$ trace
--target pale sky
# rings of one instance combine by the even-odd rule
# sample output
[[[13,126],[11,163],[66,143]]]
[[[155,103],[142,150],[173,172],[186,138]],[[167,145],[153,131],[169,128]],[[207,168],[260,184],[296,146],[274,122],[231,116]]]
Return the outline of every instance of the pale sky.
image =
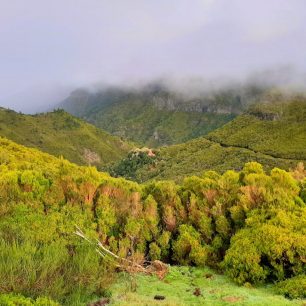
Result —
[[[101,82],[111,83],[118,82],[126,83],[132,80],[148,80],[164,76],[177,77],[198,77],[213,78],[222,76],[235,77],[266,69],[288,66],[306,72],[306,0],[133,0],[0,0],[0,105],[23,111],[57,102],[75,87]]]

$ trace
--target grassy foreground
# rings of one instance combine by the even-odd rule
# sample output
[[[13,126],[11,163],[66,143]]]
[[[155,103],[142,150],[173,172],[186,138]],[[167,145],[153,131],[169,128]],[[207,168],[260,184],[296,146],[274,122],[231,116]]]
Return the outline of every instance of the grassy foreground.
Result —
[[[112,293],[111,305],[121,306],[152,305],[184,306],[187,305],[209,305],[213,306],[224,305],[280,306],[291,305],[306,305],[306,300],[289,300],[282,296],[276,293],[273,286],[255,287],[251,287],[238,286],[225,276],[219,275],[207,268],[183,267],[171,267],[168,275],[162,281],[154,276],[137,275],[133,281],[126,275],[122,275],[117,282],[111,289]],[[163,301],[154,300],[154,295],[161,295],[166,297]],[[197,288],[199,288],[199,297],[194,294]]]

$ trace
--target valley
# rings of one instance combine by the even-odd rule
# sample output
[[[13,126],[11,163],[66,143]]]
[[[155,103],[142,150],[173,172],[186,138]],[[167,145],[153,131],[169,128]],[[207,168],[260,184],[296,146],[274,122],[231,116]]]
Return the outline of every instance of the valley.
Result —
[[[196,0],[156,1],[56,0],[0,0],[0,306],[306,306],[306,0],[269,0]]]
[[[0,243],[3,250],[0,272],[1,305],[58,306],[107,305],[231,305],[302,305],[305,301],[305,234],[306,124],[306,101],[304,96],[266,93],[256,102],[220,121],[224,114],[162,110],[156,116],[169,133],[179,134],[180,128],[185,132],[184,118],[210,116],[219,122],[216,128],[210,120],[206,134],[183,142],[183,138],[174,137],[180,143],[163,146],[157,141],[154,147],[144,147],[110,134],[60,109],[47,113],[26,115],[6,109],[0,109],[0,219]],[[141,125],[145,124],[144,113],[150,118],[156,110],[145,102],[135,102],[132,98],[119,103],[119,108],[129,110],[131,121],[140,108]],[[146,269],[154,264],[167,266],[162,274]],[[126,130],[130,139],[136,139],[134,128]],[[121,122],[129,126],[130,122],[123,116]],[[149,134],[156,129],[154,118]],[[111,104],[112,112],[119,113],[118,109]],[[140,126],[136,129],[143,136]]]
[[[178,91],[174,91],[159,83],[152,83],[138,89],[128,88],[112,87],[92,92],[84,89],[76,90],[58,106],[59,107],[113,134],[130,140],[141,145],[153,147],[181,143],[205,135],[228,122],[241,113],[252,103],[261,97],[265,89],[254,85],[246,85],[240,88],[230,88],[208,93],[193,97],[186,96]]]

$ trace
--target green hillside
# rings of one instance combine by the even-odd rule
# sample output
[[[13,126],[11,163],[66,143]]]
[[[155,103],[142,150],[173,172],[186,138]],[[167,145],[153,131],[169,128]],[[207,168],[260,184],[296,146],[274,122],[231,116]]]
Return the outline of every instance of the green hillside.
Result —
[[[169,145],[184,142],[197,137],[204,135],[228,122],[236,116],[232,114],[213,114],[207,113],[191,112],[160,110],[141,101],[126,101],[124,104],[114,105],[107,109],[93,115],[89,121],[101,128],[106,130],[112,134],[121,136],[136,142],[140,144],[154,147],[162,145]]]
[[[22,146],[0,137],[0,305],[56,306],[114,305],[189,305],[206,302],[210,305],[228,305],[234,301],[239,305],[304,305],[306,296],[305,260],[306,252],[306,171],[301,165],[292,173],[276,168],[266,173],[259,163],[247,163],[240,172],[228,171],[222,174],[210,171],[199,177],[188,177],[179,185],[171,181],[164,181],[140,184],[123,179],[113,178],[93,167],[79,166],[35,149]],[[155,295],[165,295],[166,299],[160,302],[153,299]],[[162,266],[163,270],[152,269]]]
[[[284,102],[270,101],[267,103],[263,103],[252,106],[247,113],[238,117],[223,127],[209,134],[208,139],[221,143],[227,146],[232,146],[248,148],[254,151],[264,153],[276,157],[292,159],[306,159],[306,100],[303,98],[296,98],[289,102]]]
[[[0,111],[0,135],[8,138],[18,143],[31,147],[35,147],[56,156],[61,155],[71,161],[81,165],[95,165],[99,167],[104,166],[110,162],[116,161],[123,157],[129,150],[132,146],[116,137],[115,137],[61,110],[58,110],[53,112],[34,115],[26,115],[2,108]]]
[[[261,96],[264,90],[251,85],[243,87],[229,88],[207,93],[192,98],[169,89],[160,84],[152,84],[139,89],[109,88],[95,92],[91,92],[84,90],[77,90],[61,103],[60,107],[72,114],[81,118],[111,133],[133,141],[141,145],[155,147],[181,143],[205,135],[228,122],[244,110],[246,106],[253,102]]]
[[[239,116],[227,124],[204,137],[192,140],[185,143],[162,148],[156,151],[156,156],[143,163],[138,162],[139,157],[129,156],[119,163],[114,170],[114,174],[121,175],[139,181],[146,181],[152,179],[174,179],[179,182],[184,176],[193,174],[198,175],[205,170],[214,170],[223,172],[229,169],[240,170],[247,161],[257,161],[263,164],[267,170],[277,166],[287,170],[294,167],[300,161],[306,161],[306,102],[304,98],[296,98],[290,101],[285,102],[281,100],[277,102],[262,103],[251,107],[247,113]]]

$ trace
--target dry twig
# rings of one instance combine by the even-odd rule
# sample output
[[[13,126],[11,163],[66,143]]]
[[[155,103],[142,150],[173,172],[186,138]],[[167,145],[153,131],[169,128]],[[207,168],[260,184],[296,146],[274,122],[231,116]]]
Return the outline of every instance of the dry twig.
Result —
[[[120,257],[109,250],[98,240],[94,242],[87,238],[81,229],[77,225],[75,234],[88,242],[96,247],[97,252],[100,256],[105,257],[109,256],[111,258],[116,260],[116,266],[122,270],[131,273],[137,273],[139,272],[149,274],[156,274],[161,280],[165,277],[168,272],[168,265],[162,262],[157,260],[153,261],[146,261],[147,264],[146,267],[125,258]]]

